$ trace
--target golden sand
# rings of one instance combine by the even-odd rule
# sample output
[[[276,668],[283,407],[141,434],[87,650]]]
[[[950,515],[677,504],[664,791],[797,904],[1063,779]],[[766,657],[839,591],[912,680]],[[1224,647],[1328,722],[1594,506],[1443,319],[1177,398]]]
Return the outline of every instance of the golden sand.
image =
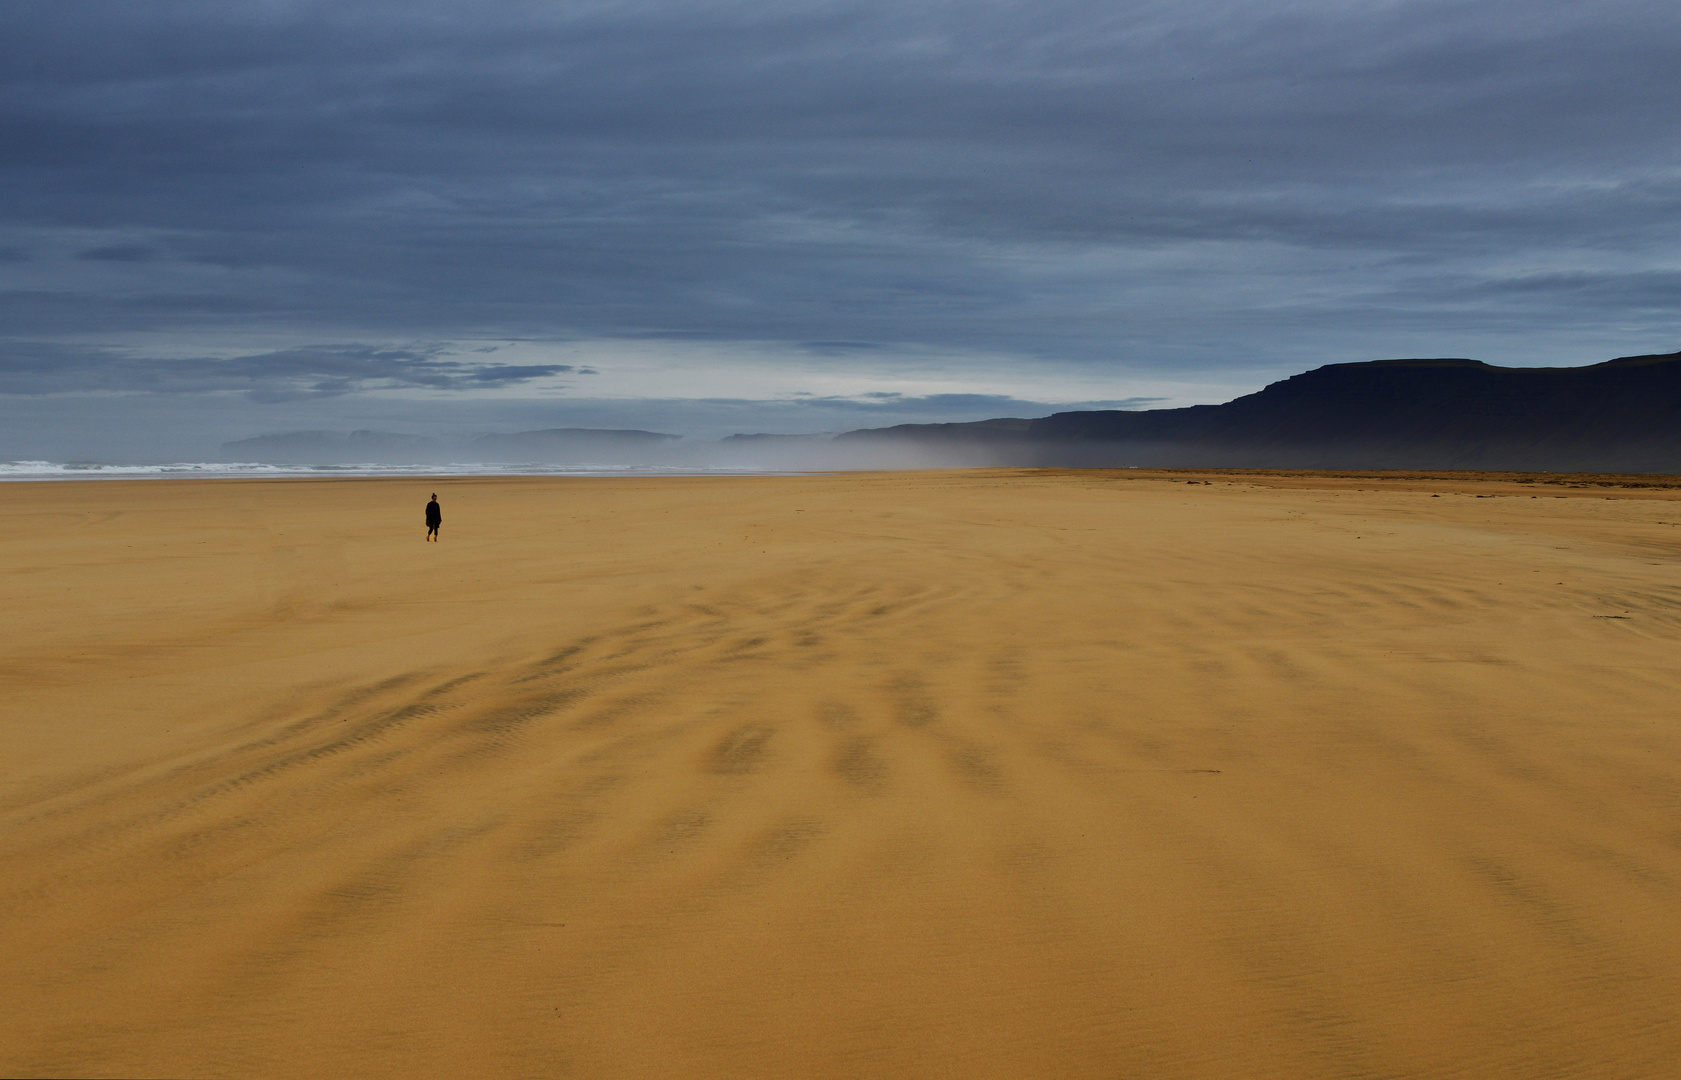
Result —
[[[1317,476],[980,471],[769,478],[93,482],[0,485],[0,973],[0,1071],[10,1075],[730,1077],[1675,1077],[1681,1063],[1681,490],[1520,484],[1510,478]],[[423,544],[422,503],[435,489],[444,507],[443,543]]]

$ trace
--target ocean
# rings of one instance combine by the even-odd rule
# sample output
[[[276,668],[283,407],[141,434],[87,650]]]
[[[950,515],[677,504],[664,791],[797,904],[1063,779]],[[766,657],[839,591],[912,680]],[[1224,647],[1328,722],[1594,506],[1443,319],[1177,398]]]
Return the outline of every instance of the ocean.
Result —
[[[310,477],[564,476],[784,475],[808,470],[707,466],[510,463],[402,464],[375,463],[316,465],[276,464],[256,462],[181,462],[154,464],[114,464],[91,462],[56,462],[41,460],[0,461],[0,481],[265,478]]]

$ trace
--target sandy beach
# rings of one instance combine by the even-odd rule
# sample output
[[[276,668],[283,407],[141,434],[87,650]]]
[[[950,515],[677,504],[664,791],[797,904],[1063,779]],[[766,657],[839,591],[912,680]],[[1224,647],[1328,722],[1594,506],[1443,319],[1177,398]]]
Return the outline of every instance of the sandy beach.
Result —
[[[988,471],[783,477],[81,482],[0,484],[0,1073],[23,1076],[1044,1077],[1674,1077],[1681,1052],[1681,487],[1521,482],[1523,477]],[[434,490],[443,505],[442,543],[423,544],[422,506]]]

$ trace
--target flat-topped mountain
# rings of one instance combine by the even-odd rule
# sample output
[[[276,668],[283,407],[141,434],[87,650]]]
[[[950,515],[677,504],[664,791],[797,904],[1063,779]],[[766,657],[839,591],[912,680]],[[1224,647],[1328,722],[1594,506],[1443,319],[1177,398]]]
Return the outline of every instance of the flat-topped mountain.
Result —
[[[1065,412],[1038,419],[1000,419],[962,424],[910,425],[850,432],[837,438],[848,441],[883,440],[965,447],[990,446],[1000,464],[1410,468],[1660,472],[1681,472],[1681,353],[1628,357],[1579,368],[1503,368],[1468,359],[1406,359],[1330,365],[1294,376],[1227,403],[1164,410]]]

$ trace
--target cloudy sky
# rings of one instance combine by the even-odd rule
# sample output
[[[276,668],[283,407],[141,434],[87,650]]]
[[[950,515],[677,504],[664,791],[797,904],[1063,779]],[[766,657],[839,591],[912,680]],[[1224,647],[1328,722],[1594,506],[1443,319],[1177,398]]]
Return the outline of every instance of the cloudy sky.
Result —
[[[1321,363],[1403,356],[1471,356],[1499,364],[1573,364],[1681,347],[1681,6],[1669,0],[1415,2],[1192,0],[557,2],[386,0],[0,0],[0,457],[190,453],[229,438],[300,428],[481,431],[557,426],[636,426],[706,437],[737,431],[818,431],[927,420],[1220,401]]]

